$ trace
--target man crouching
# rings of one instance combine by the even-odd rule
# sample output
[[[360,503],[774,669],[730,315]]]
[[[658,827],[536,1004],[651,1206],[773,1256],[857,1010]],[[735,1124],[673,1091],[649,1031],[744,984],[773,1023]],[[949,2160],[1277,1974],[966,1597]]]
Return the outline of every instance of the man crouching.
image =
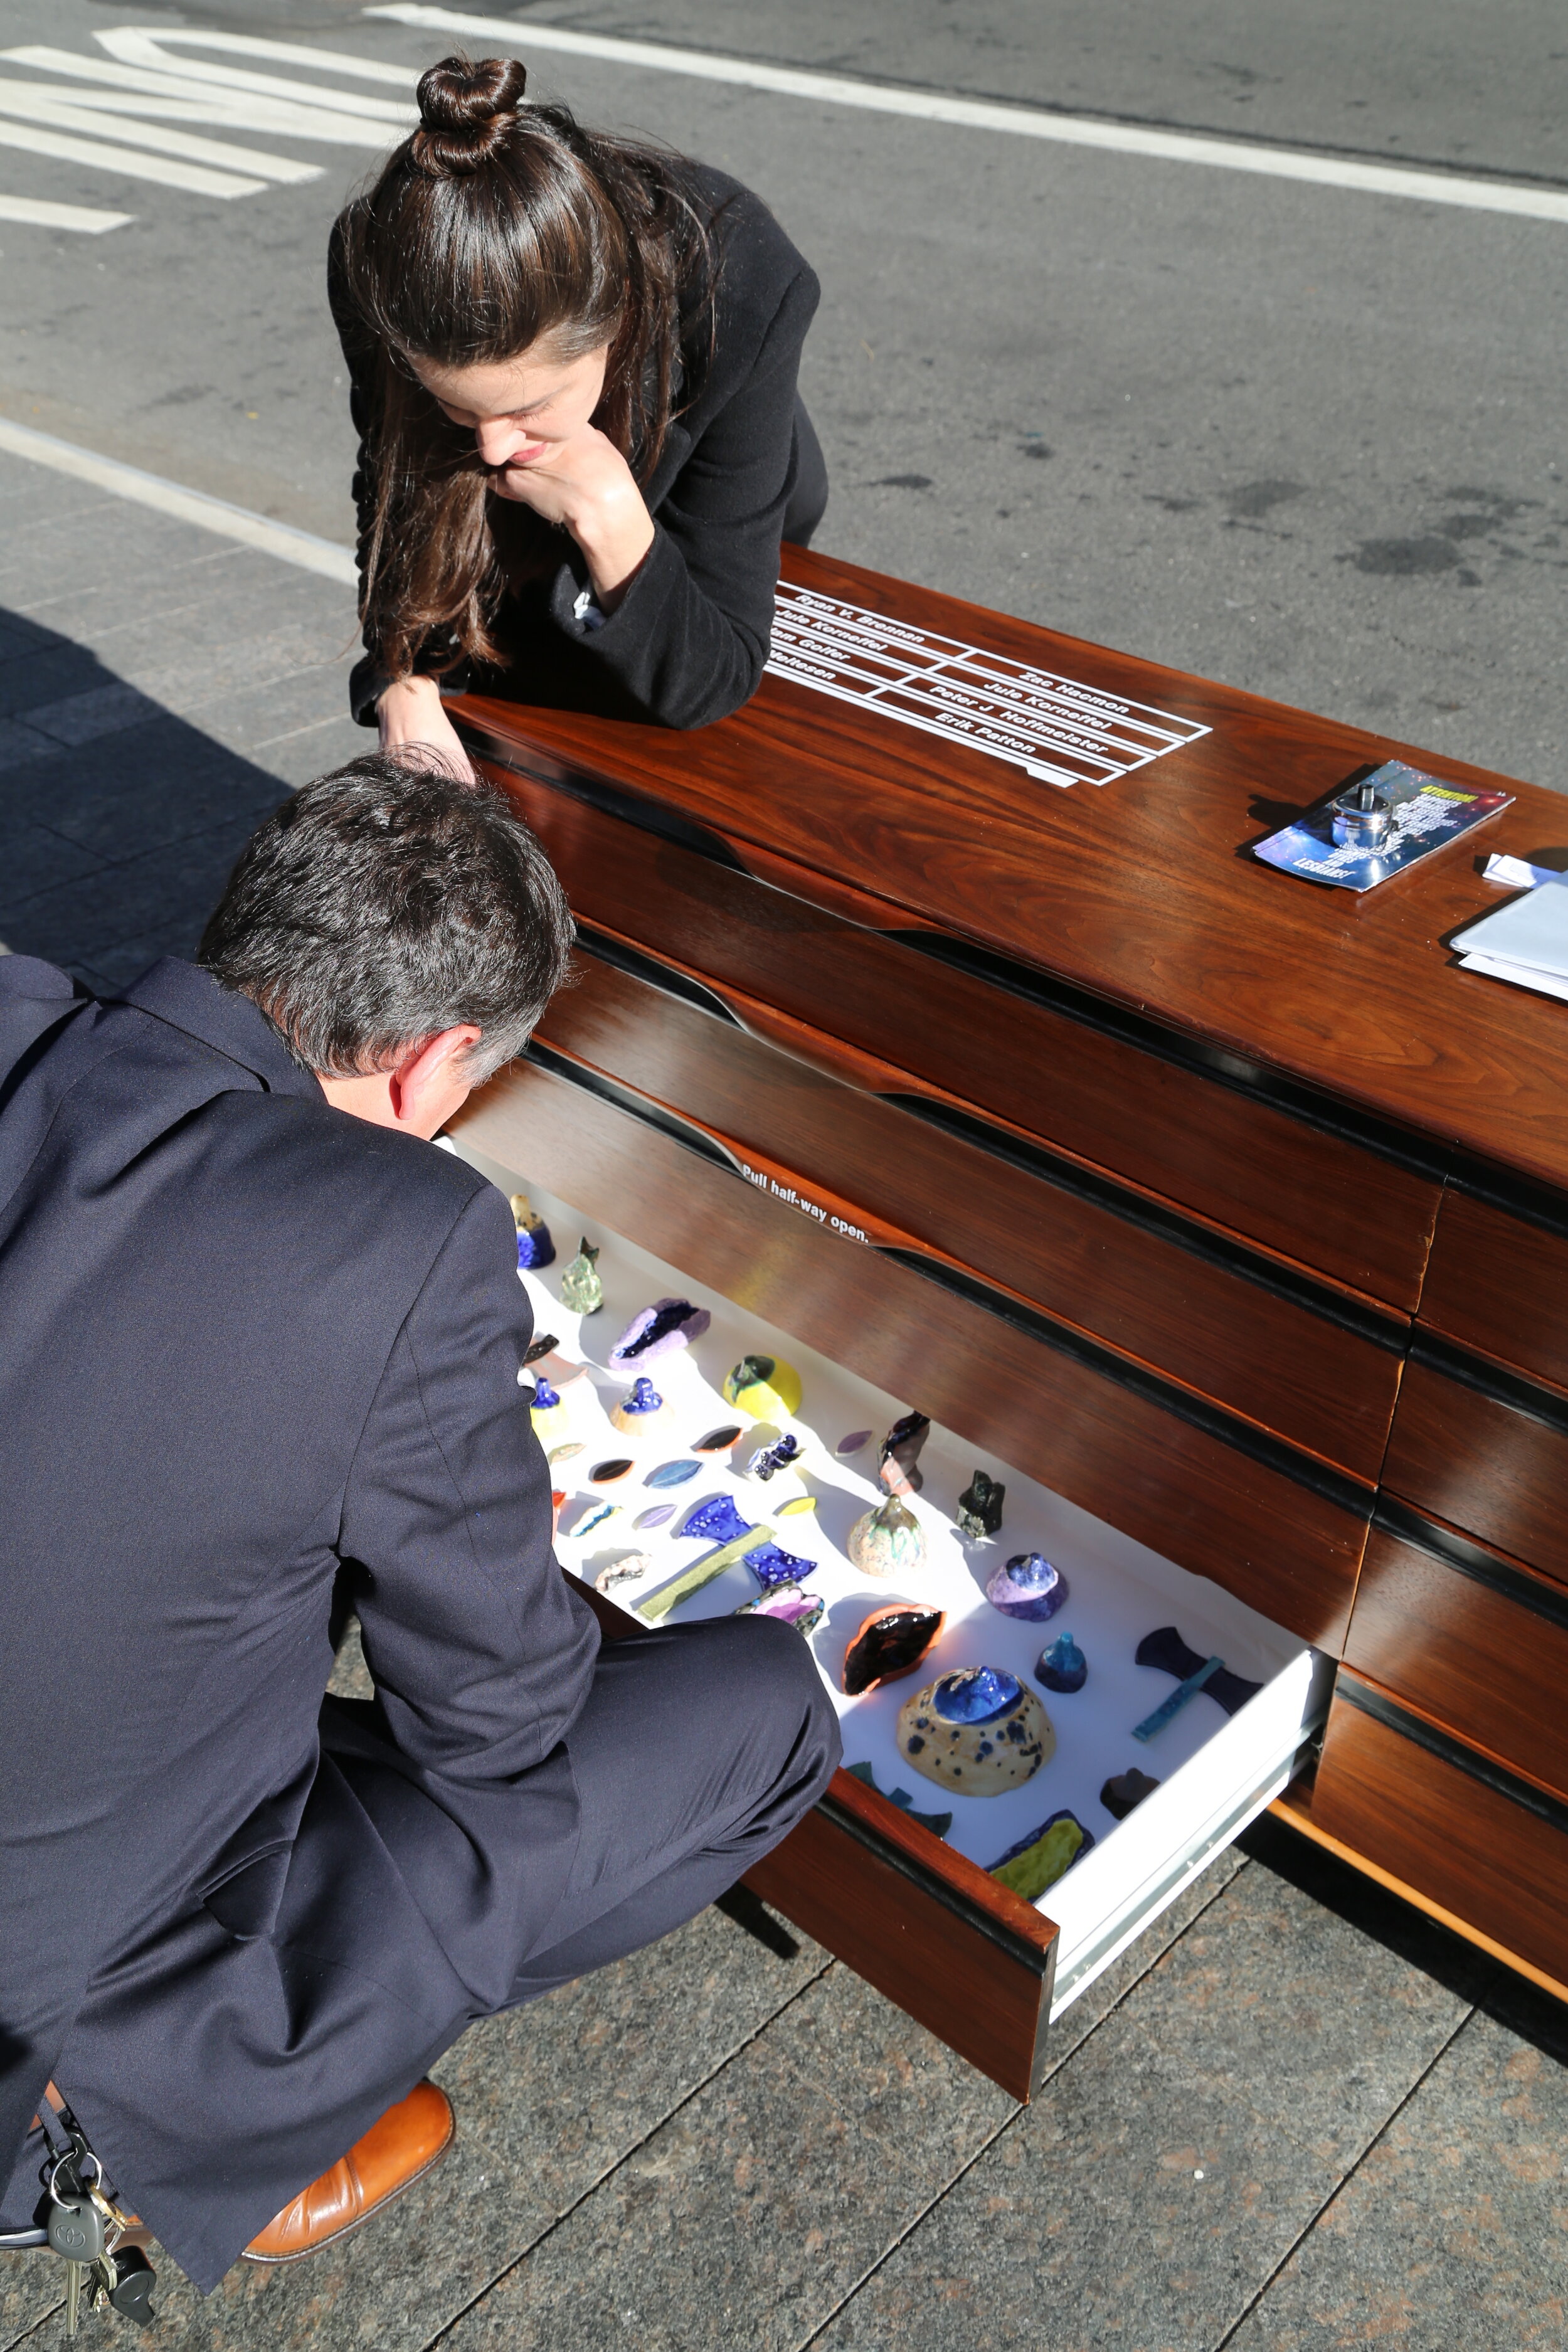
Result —
[[[28,957],[0,960],[0,2229],[27,2228],[39,2200],[38,2104],[51,2077],[122,2195],[204,2291],[243,2252],[280,2260],[341,2236],[436,2158],[453,2128],[444,2095],[421,2078],[468,2024],[622,1957],[691,1917],[767,1852],[818,1798],[839,1756],[835,1714],[805,1646],[787,1626],[745,1618],[648,1633],[608,1648],[552,1557],[550,1479],[519,1377],[531,1327],[505,1198],[430,1138],[524,1041],[567,969],[572,921],[542,849],[500,794],[372,755],[299,793],[251,840],[191,964],[167,958],[112,1003],[76,996],[65,974]],[[334,1586],[352,1588],[376,1699],[324,1701]]]

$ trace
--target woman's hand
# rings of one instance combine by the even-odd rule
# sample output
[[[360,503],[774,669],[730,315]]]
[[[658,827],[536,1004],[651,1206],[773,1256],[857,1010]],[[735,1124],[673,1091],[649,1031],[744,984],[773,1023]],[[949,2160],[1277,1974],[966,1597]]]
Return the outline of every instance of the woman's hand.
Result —
[[[539,456],[500,467],[492,474],[492,486],[501,497],[529,505],[547,521],[568,530],[584,552],[596,600],[605,613],[615,609],[654,542],[654,524],[625,457],[605,435],[590,425],[568,439],[546,445]]]
[[[425,746],[440,754],[443,763],[467,782],[476,782],[472,764],[442,704],[438,684],[433,677],[412,676],[390,684],[378,698],[376,708],[381,749],[393,752]]]

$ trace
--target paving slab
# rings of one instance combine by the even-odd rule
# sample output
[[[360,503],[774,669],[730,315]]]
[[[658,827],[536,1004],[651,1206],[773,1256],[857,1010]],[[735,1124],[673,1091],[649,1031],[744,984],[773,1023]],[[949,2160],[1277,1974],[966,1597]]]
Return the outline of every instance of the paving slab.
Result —
[[[304,2263],[265,2270],[238,2263],[204,2301],[160,2251],[156,2352],[337,2352],[340,2346],[406,2352],[426,2345],[510,2263],[823,1971],[827,1956],[805,1940],[795,1959],[779,1959],[721,1914],[710,1910],[658,1946],[511,2014],[478,2024],[434,2071],[454,2099],[459,2133],[450,2155],[386,2219]]]
[[[1256,1862],[1238,1872],[943,2200],[894,2252],[820,2337],[826,2352],[865,2352],[917,2339],[926,2352],[972,2346],[1214,2347],[1243,2315],[1342,2179],[1470,2012],[1464,1999]]]
[[[1418,2352],[1559,2352],[1568,2338],[1568,2084],[1563,2011],[1528,1988],[1510,1986],[1468,2020],[1238,2330],[1226,2352],[1342,2352],[1384,2342]]]

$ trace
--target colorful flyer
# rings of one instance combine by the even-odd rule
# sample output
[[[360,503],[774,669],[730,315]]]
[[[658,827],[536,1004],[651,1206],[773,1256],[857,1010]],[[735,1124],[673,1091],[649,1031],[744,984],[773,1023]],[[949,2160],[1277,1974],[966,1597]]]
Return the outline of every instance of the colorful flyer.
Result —
[[[1511,803],[1511,793],[1451,785],[1399,761],[1388,761],[1367,779],[1392,814],[1388,833],[1375,850],[1335,841],[1331,801],[1255,845],[1258,858],[1286,872],[1362,894],[1455,839]]]

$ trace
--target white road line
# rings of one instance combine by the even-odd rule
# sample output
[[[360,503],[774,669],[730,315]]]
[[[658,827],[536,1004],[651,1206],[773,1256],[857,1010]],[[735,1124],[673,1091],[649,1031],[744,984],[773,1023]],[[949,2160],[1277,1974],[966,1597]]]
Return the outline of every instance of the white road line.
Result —
[[[10,147],[192,192],[228,198],[261,194],[267,184],[263,180],[233,176],[194,163],[153,157],[106,142],[84,140],[63,133],[0,120],[0,147]]]
[[[172,66],[153,68],[117,63],[34,44],[0,51],[0,61],[72,77],[95,86],[76,95],[79,103],[135,111],[137,98],[119,93],[145,93],[145,113],[337,143],[384,147],[416,119],[414,107],[288,80],[278,85],[292,93],[287,99],[251,90],[250,82],[260,78],[243,75],[225,79],[230,69],[213,68],[216,80],[196,79]],[[405,87],[414,81],[411,71],[404,76]]]
[[[510,50],[558,52],[878,112],[1178,163],[1206,165],[1325,186],[1568,224],[1568,192],[1383,164],[1039,111],[768,65],[704,52],[576,32],[528,20],[499,18],[404,0],[365,7],[365,16],[417,27],[468,35],[493,47],[502,40]]]
[[[135,216],[126,214],[27,197],[0,194],[0,220],[93,235],[101,234],[130,223]]]
[[[94,487],[261,551],[342,584],[357,585],[356,565],[351,549],[34,429],[0,416],[0,450],[87,483]]]
[[[95,112],[89,93],[86,103],[71,103],[79,94],[47,85],[32,85],[0,76],[0,116],[17,118],[48,129],[84,133],[96,143],[110,138],[104,153],[112,160],[125,145],[242,174],[248,169],[263,180],[289,185],[309,182],[321,175],[321,166],[164,127],[155,127]]]
[[[393,86],[406,92],[417,77],[417,68],[390,64],[351,54],[265,38],[215,31],[159,26],[97,31],[93,37],[115,57],[167,61],[164,54],[169,47],[199,47],[225,53],[334,70],[353,78]],[[291,91],[297,86],[290,80],[275,85]]]

